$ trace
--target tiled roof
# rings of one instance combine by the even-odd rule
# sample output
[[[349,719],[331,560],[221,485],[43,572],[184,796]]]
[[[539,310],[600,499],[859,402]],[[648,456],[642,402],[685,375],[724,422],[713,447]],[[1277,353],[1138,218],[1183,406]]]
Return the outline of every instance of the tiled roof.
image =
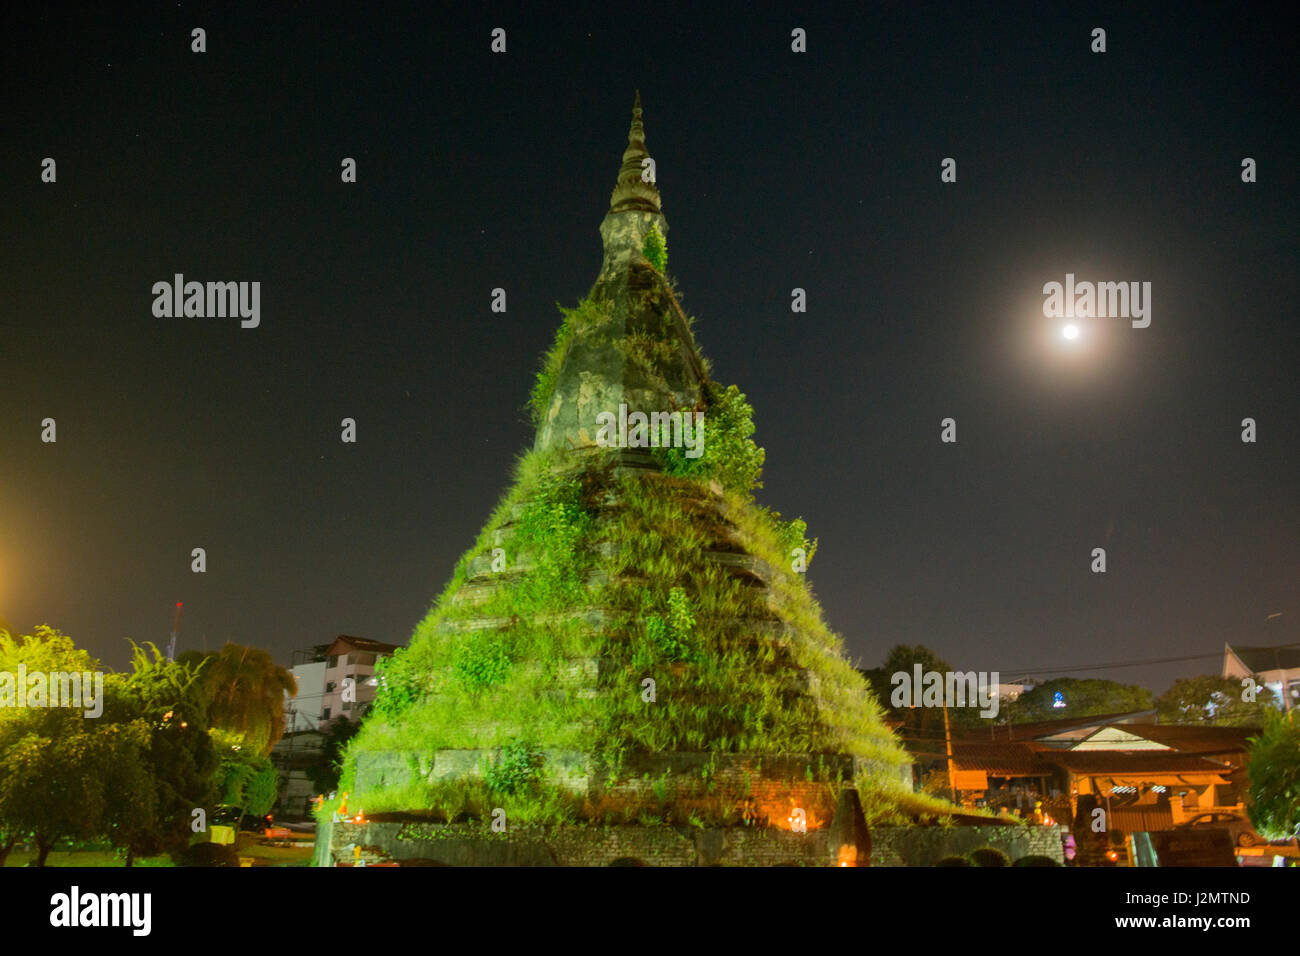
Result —
[[[1123,729],[1137,736],[1163,744],[1183,753],[1210,754],[1249,750],[1248,738],[1260,732],[1259,728],[1204,725],[1126,724]]]
[[[329,646],[328,654],[336,655],[344,644],[351,649],[362,652],[383,653],[391,653],[397,649],[399,645],[393,645],[364,638],[345,635],[339,635]]]
[[[1179,773],[1231,773],[1233,768],[1221,762],[1198,756],[1176,753],[1145,751],[1058,751],[1051,754],[1049,760],[1075,774],[1113,774],[1136,775],[1144,773],[1158,774]]]
[[[1023,744],[1013,742],[985,743],[954,742],[953,755],[955,768],[963,770],[982,770],[994,776],[1029,776],[1050,775],[1054,769],[1050,763],[1040,759],[1035,752]]]

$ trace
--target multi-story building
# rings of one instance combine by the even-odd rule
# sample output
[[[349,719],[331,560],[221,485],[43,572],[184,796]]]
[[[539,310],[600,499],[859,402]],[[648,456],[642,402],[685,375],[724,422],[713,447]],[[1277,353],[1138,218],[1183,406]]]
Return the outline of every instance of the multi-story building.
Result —
[[[377,682],[374,678],[375,664],[379,659],[393,654],[398,646],[358,637],[341,635],[326,649],[324,683],[320,720],[322,726],[341,717],[356,720],[366,711],[376,696]]]

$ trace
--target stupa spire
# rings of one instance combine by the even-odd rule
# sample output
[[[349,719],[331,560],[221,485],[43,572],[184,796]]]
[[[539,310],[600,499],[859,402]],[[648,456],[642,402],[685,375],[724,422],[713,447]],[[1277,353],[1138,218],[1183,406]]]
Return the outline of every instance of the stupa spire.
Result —
[[[637,89],[635,97],[627,147],[624,153],[616,184],[611,197],[610,212],[644,211],[658,214],[662,212],[660,195],[654,182],[643,181],[643,160],[650,157],[646,147],[640,95]]]

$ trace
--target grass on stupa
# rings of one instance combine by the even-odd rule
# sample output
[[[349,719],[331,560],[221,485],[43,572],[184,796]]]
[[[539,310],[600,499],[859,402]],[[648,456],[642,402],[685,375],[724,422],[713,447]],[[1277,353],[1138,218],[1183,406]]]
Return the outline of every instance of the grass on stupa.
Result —
[[[800,521],[788,523],[756,504],[750,491],[762,462],[743,395],[709,386],[717,404],[701,460],[659,455],[664,472],[618,473],[612,450],[563,455],[533,451],[520,458],[512,484],[406,648],[382,665],[384,687],[345,759],[339,793],[353,790],[357,754],[368,750],[411,753],[408,782],[350,796],[349,804],[373,812],[428,810],[445,819],[482,818],[507,798],[514,823],[562,822],[582,818],[591,807],[546,771],[537,756],[543,751],[590,753],[618,780],[626,754],[680,751],[738,754],[855,754],[875,768],[854,782],[872,822],[950,813],[952,805],[903,789],[896,772],[907,759],[864,680],[845,658],[842,640],[827,628],[809,584],[790,567],[792,546],[813,550]],[[532,395],[534,411],[544,409],[574,335],[598,335],[608,304],[585,300],[566,314]],[[498,752],[482,778],[427,784],[416,756],[446,749]],[[703,553],[736,545],[769,565],[769,591],[752,587]],[[452,601],[469,582],[471,561],[489,559],[498,545],[506,550],[506,567],[480,601]],[[622,344],[630,358],[652,371],[673,356],[651,337],[629,336]],[[790,675],[802,669],[814,676],[821,704],[788,686]],[[732,822],[733,808],[720,807],[712,820],[692,815],[691,823]],[[655,703],[642,700],[642,679],[655,679]],[[498,628],[457,629],[484,618],[498,618]],[[712,477],[722,478],[721,518]],[[603,616],[597,621],[583,619],[594,607]]]

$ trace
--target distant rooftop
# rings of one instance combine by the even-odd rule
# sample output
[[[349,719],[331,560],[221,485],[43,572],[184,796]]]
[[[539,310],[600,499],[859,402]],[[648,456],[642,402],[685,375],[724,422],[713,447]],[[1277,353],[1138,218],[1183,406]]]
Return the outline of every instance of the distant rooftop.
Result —
[[[340,635],[329,645],[328,654],[332,656],[352,650],[369,653],[392,654],[400,645],[389,644],[365,638],[346,635]]]
[[[1300,646],[1274,646],[1270,647],[1230,645],[1226,648],[1239,659],[1245,667],[1256,673],[1281,669],[1300,669]]]

